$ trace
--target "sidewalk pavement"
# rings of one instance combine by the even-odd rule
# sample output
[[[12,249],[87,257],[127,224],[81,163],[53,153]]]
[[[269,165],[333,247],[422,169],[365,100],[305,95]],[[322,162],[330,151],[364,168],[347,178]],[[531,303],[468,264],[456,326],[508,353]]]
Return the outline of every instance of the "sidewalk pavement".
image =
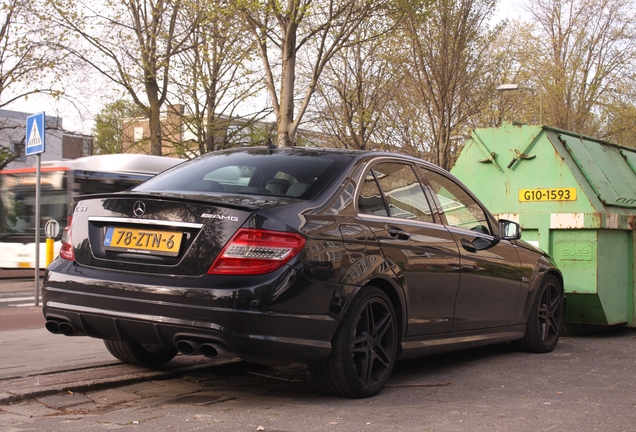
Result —
[[[178,356],[160,369],[154,370],[122,363],[111,355],[104,345],[102,340],[88,337],[71,337],[51,334],[44,327],[44,320],[40,307],[28,308],[3,308],[0,313],[0,405],[15,401],[68,391],[76,391],[135,382],[150,379],[169,378],[182,373],[195,371],[226,363],[240,361],[235,357],[211,360],[202,356]],[[0,279],[0,293],[8,293],[34,290],[34,281],[27,279]]]
[[[0,279],[0,293],[23,292],[30,292],[35,294],[35,283],[33,279]],[[42,281],[40,281],[39,287],[42,288]]]
[[[73,390],[77,391],[117,384],[126,384],[148,379],[168,378],[181,373],[194,371],[225,363],[239,361],[236,357],[224,359],[213,360],[200,356],[178,356],[158,371],[122,363],[109,353],[101,340],[88,337],[69,337],[51,334],[43,328],[0,332],[0,404]]]

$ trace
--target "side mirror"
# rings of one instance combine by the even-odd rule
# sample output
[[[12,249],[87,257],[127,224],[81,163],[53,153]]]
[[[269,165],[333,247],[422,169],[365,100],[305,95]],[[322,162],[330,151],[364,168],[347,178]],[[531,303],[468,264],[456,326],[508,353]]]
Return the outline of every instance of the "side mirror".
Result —
[[[503,219],[499,219],[499,230],[501,238],[507,240],[514,240],[521,239],[521,228],[519,224],[515,222]]]

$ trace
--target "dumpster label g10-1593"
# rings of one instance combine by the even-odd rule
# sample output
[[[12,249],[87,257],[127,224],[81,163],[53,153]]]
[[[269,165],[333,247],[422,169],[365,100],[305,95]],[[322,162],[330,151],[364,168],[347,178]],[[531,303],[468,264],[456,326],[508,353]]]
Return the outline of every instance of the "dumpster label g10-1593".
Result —
[[[553,201],[577,201],[577,188],[537,188],[535,189],[520,189],[519,191],[518,198],[520,202],[530,202]]]

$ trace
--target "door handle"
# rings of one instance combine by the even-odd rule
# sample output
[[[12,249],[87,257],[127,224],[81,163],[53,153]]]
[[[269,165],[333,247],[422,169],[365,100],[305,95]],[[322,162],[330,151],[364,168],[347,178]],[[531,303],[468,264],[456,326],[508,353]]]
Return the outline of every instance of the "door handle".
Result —
[[[410,239],[410,235],[406,232],[400,229],[392,228],[390,228],[386,231],[393,237],[402,240],[408,240]]]

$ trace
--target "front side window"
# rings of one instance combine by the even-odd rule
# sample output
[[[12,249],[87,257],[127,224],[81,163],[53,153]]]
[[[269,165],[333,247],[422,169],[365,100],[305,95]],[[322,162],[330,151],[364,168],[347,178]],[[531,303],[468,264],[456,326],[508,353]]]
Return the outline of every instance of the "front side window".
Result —
[[[387,209],[391,217],[429,222],[433,222],[432,212],[420,183],[410,165],[395,163],[382,163],[373,167],[366,176],[359,200],[359,208],[362,213],[369,213],[379,215],[386,215]],[[376,179],[384,195],[384,201],[381,200],[381,195],[376,183]]]
[[[437,196],[447,220],[448,225],[487,234],[491,234],[487,217],[483,209],[461,186],[450,179],[433,171],[428,170],[421,168],[425,176],[428,180],[434,192]]]

